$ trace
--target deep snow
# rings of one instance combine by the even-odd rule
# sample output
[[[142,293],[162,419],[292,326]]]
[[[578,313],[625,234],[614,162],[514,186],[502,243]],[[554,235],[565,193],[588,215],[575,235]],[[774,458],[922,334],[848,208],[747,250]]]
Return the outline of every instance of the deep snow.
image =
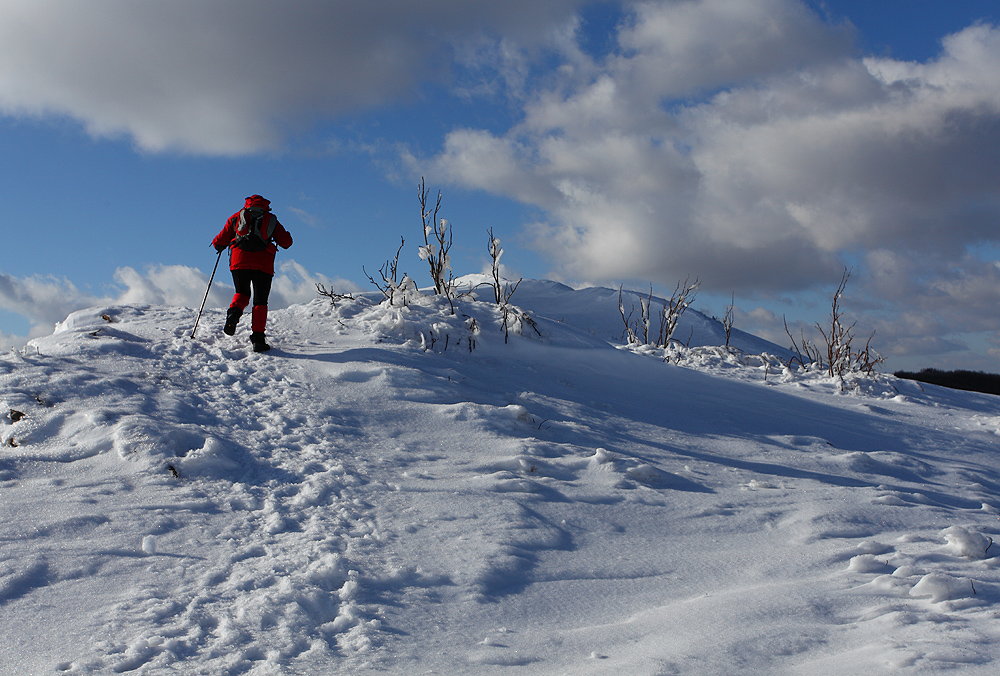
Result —
[[[244,325],[233,338],[220,334],[223,310],[208,310],[193,341],[194,310],[174,307],[104,306],[74,313],[54,333],[0,359],[0,674],[106,673],[261,674],[437,673],[442,674],[918,674],[958,668],[963,674],[995,674],[1000,654],[998,567],[1000,399],[883,377],[843,385],[816,374],[793,373],[765,359],[719,349],[630,350],[608,342],[619,323],[616,294],[526,281],[513,300],[534,313],[505,334],[495,305],[463,299],[456,317],[440,299],[420,296],[403,309],[374,305],[368,297],[331,304],[325,299],[270,313],[271,354],[252,354]],[[692,312],[677,332],[693,346],[717,343],[719,326]],[[734,344],[755,352],[779,349],[740,333]]]

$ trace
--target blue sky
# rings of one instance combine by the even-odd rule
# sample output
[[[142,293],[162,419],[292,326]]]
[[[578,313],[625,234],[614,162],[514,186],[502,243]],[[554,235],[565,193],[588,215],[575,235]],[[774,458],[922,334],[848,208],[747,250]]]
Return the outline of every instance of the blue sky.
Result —
[[[361,266],[373,273],[407,239],[400,267],[427,282],[415,245],[420,233],[415,189],[421,176],[444,193],[443,215],[453,223],[455,273],[479,272],[486,261],[486,230],[492,227],[503,243],[509,274],[584,284],[653,284],[667,291],[689,274],[704,284],[695,307],[719,314],[735,292],[739,327],[784,343],[783,315],[796,330],[822,320],[844,265],[854,268],[845,305],[864,337],[873,330],[890,366],[1000,370],[998,218],[1000,214],[1000,21],[994,1],[904,2],[765,0],[474,2],[454,0],[355,2],[141,2],[98,0],[78,6],[39,0],[0,5],[0,177],[6,256],[0,257],[0,346],[21,345],[79,307],[114,302],[172,303],[197,307],[216,257],[208,242],[247,194],[263,193],[296,241],[280,255],[274,304],[308,301],[317,280],[345,290],[368,287]],[[227,305],[227,273],[217,275],[210,304]],[[242,37],[267,27],[267,37],[244,49]]]

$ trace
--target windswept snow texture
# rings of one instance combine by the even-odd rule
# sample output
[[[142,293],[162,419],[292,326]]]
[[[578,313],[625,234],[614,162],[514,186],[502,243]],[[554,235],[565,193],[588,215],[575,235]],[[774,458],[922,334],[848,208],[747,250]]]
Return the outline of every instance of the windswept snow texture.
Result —
[[[842,384],[722,350],[662,351],[614,347],[585,324],[590,297],[539,283],[525,297],[541,308],[530,322],[487,303],[461,299],[455,316],[440,298],[411,296],[406,307],[385,307],[363,297],[332,305],[325,299],[270,313],[272,353],[253,354],[244,324],[233,338],[221,334],[222,310],[206,311],[196,341],[189,338],[196,312],[185,308],[121,306],[75,312],[50,335],[0,359],[0,674],[627,674],[631,675],[996,673],[1000,665],[1000,508],[1000,399],[884,377]]]
[[[513,302],[541,316],[569,324],[605,341],[620,342],[624,340],[625,327],[619,308],[619,290],[602,287],[594,287],[576,290],[555,281],[525,279],[518,284],[512,298]],[[725,332],[721,323],[690,307],[681,316],[673,337],[679,343],[689,346],[717,346],[726,344]],[[730,344],[752,354],[766,353],[782,356],[792,356],[787,349],[733,327]],[[634,308],[633,321],[639,318],[641,301],[646,300],[648,295],[623,289],[621,301],[626,317]],[[651,334],[657,334],[659,327],[656,314],[669,300],[653,295],[652,302]],[[457,280],[460,286],[482,287],[491,283],[485,275],[468,275]],[[490,294],[479,293],[485,298]]]

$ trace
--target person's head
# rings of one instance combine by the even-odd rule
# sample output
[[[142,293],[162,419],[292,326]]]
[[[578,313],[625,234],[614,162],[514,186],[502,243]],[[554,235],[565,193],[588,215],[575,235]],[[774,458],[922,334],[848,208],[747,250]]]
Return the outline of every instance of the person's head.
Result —
[[[256,194],[245,198],[245,208],[261,208],[270,211],[270,201],[259,195]]]

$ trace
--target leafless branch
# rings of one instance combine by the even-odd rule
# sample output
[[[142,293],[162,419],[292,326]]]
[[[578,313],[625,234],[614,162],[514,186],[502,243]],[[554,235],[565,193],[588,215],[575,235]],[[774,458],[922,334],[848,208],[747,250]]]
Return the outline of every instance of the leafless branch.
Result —
[[[662,311],[661,328],[662,339],[660,344],[664,346],[670,341],[681,317],[686,310],[694,301],[697,290],[700,286],[700,282],[698,278],[691,282],[689,276],[682,282],[678,282],[673,293],[664,306]]]
[[[434,283],[436,294],[446,296],[451,304],[452,314],[454,314],[454,306],[452,302],[453,281],[451,270],[449,252],[452,245],[452,232],[447,221],[438,217],[443,196],[439,190],[433,211],[428,206],[428,191],[422,177],[418,190],[418,199],[420,203],[424,245],[420,250],[420,257],[428,261],[431,276]]]
[[[735,293],[733,292],[730,304],[726,308],[724,317],[722,321],[725,337],[725,345],[727,348],[730,346],[731,334],[734,324]]]
[[[317,282],[315,286],[318,294],[327,298],[330,300],[332,305],[335,306],[337,302],[347,299],[353,300],[354,296],[350,294],[342,294],[335,292],[332,287],[327,289],[324,284]]]
[[[398,293],[402,298],[402,303],[406,305],[405,288],[408,277],[404,274],[402,280],[398,279],[398,266],[400,254],[406,242],[401,236],[401,243],[394,257],[383,264],[379,270],[381,282],[377,281],[362,265],[363,271],[367,278],[377,289],[381,291],[385,299],[393,306]]]
[[[503,253],[503,250],[500,245],[500,240],[494,236],[493,230],[491,227],[488,231],[489,243],[489,251],[492,261],[491,269],[492,275],[492,287],[494,294],[494,298],[497,305],[508,305],[513,294],[522,280],[520,279],[512,285],[508,282],[501,282],[501,274],[500,259]]]
[[[634,304],[630,309],[630,313],[626,316],[624,309],[623,296],[623,283],[619,289],[619,309],[624,325],[623,337],[627,336],[628,342],[630,344],[638,344],[639,342],[632,325],[632,317],[634,313]]]
[[[848,281],[851,275],[851,269],[845,268],[841,280],[832,296],[830,317],[826,326],[815,323],[815,327],[822,337],[825,350],[809,342],[802,333],[801,347],[795,342],[785,322],[786,332],[792,341],[792,347],[799,355],[789,360],[789,366],[797,360],[803,367],[813,364],[823,365],[829,376],[840,379],[842,386],[846,375],[861,373],[869,376],[875,374],[879,365],[883,363],[884,357],[872,348],[871,343],[875,335],[874,330],[861,350],[856,350],[854,345],[856,321],[849,324],[845,322],[841,302]]]

